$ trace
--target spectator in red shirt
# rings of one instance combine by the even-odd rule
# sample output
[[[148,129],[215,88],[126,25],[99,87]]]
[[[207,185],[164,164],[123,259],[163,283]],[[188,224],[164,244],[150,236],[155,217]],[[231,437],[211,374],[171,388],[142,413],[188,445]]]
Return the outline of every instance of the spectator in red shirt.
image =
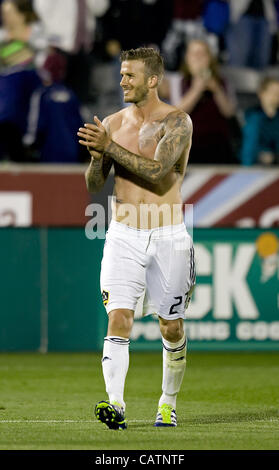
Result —
[[[237,158],[233,154],[230,130],[230,119],[234,117],[235,111],[235,104],[233,99],[228,92],[228,88],[218,71],[218,64],[207,43],[202,40],[193,40],[189,42],[185,55],[183,66],[182,95],[180,101],[177,105],[191,116],[193,123],[194,132],[191,153],[191,163],[237,163]]]

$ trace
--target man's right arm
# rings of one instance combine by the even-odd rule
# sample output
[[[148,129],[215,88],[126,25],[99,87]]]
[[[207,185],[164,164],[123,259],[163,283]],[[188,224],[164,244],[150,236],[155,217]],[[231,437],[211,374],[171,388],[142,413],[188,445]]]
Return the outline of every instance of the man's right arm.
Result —
[[[113,160],[105,155],[102,155],[97,152],[91,150],[90,155],[91,153],[91,161],[89,166],[86,171],[85,175],[86,183],[87,188],[90,193],[95,193],[101,190],[104,185],[110,171],[113,161]]]
[[[87,169],[85,174],[86,184],[87,188],[90,193],[96,193],[102,189],[109,174],[113,161],[111,158],[92,149],[87,148],[91,156],[91,161]],[[105,118],[103,122],[104,127],[109,134],[109,125],[108,118]]]

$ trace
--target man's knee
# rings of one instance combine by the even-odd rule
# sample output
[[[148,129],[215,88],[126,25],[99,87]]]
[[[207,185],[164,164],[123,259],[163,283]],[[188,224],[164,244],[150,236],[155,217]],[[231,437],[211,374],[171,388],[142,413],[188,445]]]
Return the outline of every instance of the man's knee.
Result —
[[[129,338],[133,324],[134,311],[125,309],[117,309],[113,310],[109,313],[108,336],[114,336],[112,335],[119,336]]]
[[[182,319],[172,320],[165,320],[161,318],[159,318],[160,324],[160,330],[163,337],[165,339],[170,342],[177,342],[181,339],[183,338],[184,332],[183,320]]]

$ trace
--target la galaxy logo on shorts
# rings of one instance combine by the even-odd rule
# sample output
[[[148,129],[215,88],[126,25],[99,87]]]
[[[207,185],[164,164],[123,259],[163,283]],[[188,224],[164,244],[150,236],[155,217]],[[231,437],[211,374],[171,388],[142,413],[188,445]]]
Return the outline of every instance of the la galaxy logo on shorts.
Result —
[[[103,290],[102,293],[102,298],[104,306],[106,306],[109,300],[109,292],[105,290]]]

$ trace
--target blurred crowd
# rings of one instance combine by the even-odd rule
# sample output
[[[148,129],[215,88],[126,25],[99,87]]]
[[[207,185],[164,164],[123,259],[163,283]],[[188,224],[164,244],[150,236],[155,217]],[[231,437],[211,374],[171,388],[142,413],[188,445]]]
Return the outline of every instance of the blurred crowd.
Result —
[[[210,164],[275,165],[279,163],[279,47],[278,25],[279,19],[279,0],[0,0],[1,8],[0,41],[0,161],[56,163],[76,163],[88,161],[88,154],[78,143],[76,136],[77,128],[97,114],[100,119],[124,106],[120,86],[120,67],[119,56],[121,50],[144,46],[157,48],[164,57],[166,73],[159,90],[160,98],[182,109],[191,116],[194,127],[193,143],[190,158],[190,164]]]

